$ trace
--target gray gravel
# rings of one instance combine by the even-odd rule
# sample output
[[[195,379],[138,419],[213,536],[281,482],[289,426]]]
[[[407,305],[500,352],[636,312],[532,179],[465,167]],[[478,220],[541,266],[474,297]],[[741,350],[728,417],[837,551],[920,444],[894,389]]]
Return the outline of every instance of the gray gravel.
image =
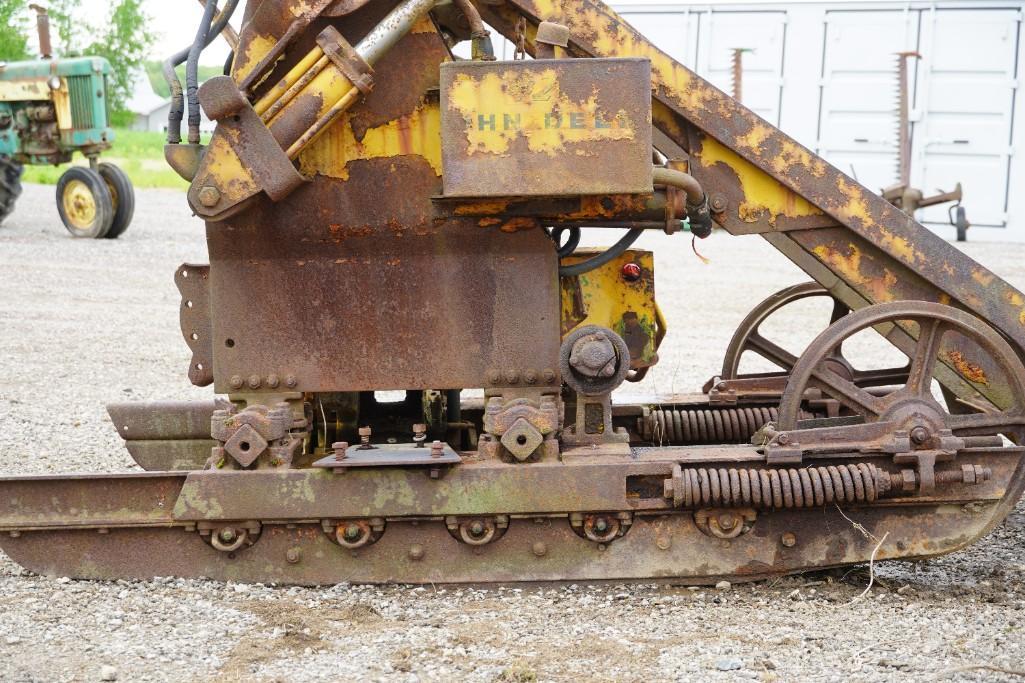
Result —
[[[1025,669],[1025,513],[1021,506],[1008,522],[973,548],[929,562],[878,565],[875,586],[863,598],[866,570],[699,590],[659,585],[555,586],[504,589],[340,586],[305,589],[166,579],[143,582],[83,582],[30,576],[0,554],[0,681],[388,680],[799,680],[1013,679],[1012,675],[975,667]],[[120,241],[72,241],[58,222],[52,188],[28,186],[16,212],[0,229],[0,468],[7,474],[135,469],[102,409],[108,400],[207,397],[186,382],[188,352],[178,332],[178,298],[172,270],[183,261],[206,261],[202,224],[189,216],[182,193],[140,190],[136,222]],[[757,300],[779,288],[806,278],[757,238],[714,237],[698,246],[711,264],[698,262],[683,235],[666,241],[653,236],[647,246],[659,245],[658,292],[671,329],[661,364],[635,392],[693,391],[715,372],[734,326]],[[1025,269],[1021,246],[970,243],[967,252],[1024,290]],[[796,349],[822,328],[824,310],[797,311],[781,337]]]

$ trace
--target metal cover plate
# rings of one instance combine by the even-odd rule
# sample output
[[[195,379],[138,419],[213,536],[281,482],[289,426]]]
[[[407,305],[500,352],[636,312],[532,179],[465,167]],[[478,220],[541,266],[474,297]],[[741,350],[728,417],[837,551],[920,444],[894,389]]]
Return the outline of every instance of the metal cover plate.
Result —
[[[651,192],[651,81],[649,60],[637,58],[618,59],[573,59],[487,62],[481,61],[448,62],[441,65],[442,143],[443,188],[446,197],[578,195]]]
[[[346,449],[347,457],[340,461],[332,454],[313,463],[313,467],[330,468],[417,466],[432,466],[458,464],[462,462],[458,453],[447,444],[443,444],[443,454],[439,457],[432,457],[430,445],[418,448],[416,444],[409,443],[405,444],[388,444],[376,445],[373,449],[361,450],[357,445]]]

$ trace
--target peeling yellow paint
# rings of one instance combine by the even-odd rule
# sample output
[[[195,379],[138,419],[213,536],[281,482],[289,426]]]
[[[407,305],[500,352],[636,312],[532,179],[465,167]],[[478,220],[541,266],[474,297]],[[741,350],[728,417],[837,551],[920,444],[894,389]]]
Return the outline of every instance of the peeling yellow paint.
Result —
[[[480,75],[461,73],[456,75],[446,94],[447,105],[465,119],[469,154],[508,154],[513,141],[522,138],[526,141],[529,151],[553,156],[566,150],[568,144],[600,141],[634,139],[638,125],[650,125],[647,121],[633,122],[626,111],[602,111],[598,104],[596,88],[586,100],[574,100],[562,92],[557,72],[553,69],[534,70],[511,69],[501,73],[491,72]],[[572,151],[586,154],[586,150],[577,149]]]
[[[437,175],[441,176],[440,112],[437,104],[423,104],[408,115],[367,130],[362,140],[356,140],[348,115],[344,115],[303,151],[299,158],[301,172],[307,176],[318,174],[347,180],[349,176],[349,163],[355,160],[412,155],[425,158]]]
[[[695,155],[694,162],[706,167],[710,167],[717,163],[725,163],[737,174],[744,194],[744,200],[738,208],[739,217],[745,222],[752,223],[759,221],[767,212],[769,225],[774,225],[778,216],[794,217],[820,215],[822,211],[728,148],[711,138],[705,138],[699,155]]]
[[[236,58],[236,62],[234,74],[235,80],[240,82],[246,78],[251,70],[255,67],[264,56],[268,54],[276,42],[272,37],[256,34],[252,38],[246,45],[245,49],[240,56]]]

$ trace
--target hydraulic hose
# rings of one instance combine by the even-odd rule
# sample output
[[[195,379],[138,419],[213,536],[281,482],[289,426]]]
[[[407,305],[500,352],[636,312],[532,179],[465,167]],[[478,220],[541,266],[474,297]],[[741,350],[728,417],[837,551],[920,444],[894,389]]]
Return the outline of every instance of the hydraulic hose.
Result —
[[[190,45],[169,57],[162,64],[162,74],[168,85],[172,101],[168,117],[168,126],[167,143],[176,144],[181,143],[181,122],[184,118],[185,100],[182,86],[175,68],[186,61],[193,47]],[[221,14],[207,29],[203,48],[210,44],[226,27],[240,0],[227,0]]]
[[[200,144],[200,132],[201,116],[198,98],[198,59],[207,42],[214,16],[217,10],[217,0],[208,0],[204,8],[204,13],[193,44],[189,51],[186,66],[186,93],[188,105],[188,144]]]
[[[629,230],[612,246],[602,253],[582,262],[571,265],[559,267],[559,277],[568,277],[580,275],[588,272],[605,264],[621,255],[640,237],[644,230],[639,228]]]
[[[684,172],[662,167],[654,167],[653,172],[653,184],[673,187],[684,191],[686,195],[686,209],[691,233],[698,238],[707,238],[712,232],[713,224],[707,196],[700,184],[694,177]]]

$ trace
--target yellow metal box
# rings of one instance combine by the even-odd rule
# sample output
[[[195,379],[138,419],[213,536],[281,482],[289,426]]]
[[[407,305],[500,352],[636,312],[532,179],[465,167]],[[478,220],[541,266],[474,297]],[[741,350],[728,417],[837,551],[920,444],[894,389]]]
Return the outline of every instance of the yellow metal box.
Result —
[[[464,61],[441,64],[443,194],[454,197],[541,196],[651,193],[652,188],[650,63],[646,59],[628,58],[620,59],[570,59],[490,62]]]

